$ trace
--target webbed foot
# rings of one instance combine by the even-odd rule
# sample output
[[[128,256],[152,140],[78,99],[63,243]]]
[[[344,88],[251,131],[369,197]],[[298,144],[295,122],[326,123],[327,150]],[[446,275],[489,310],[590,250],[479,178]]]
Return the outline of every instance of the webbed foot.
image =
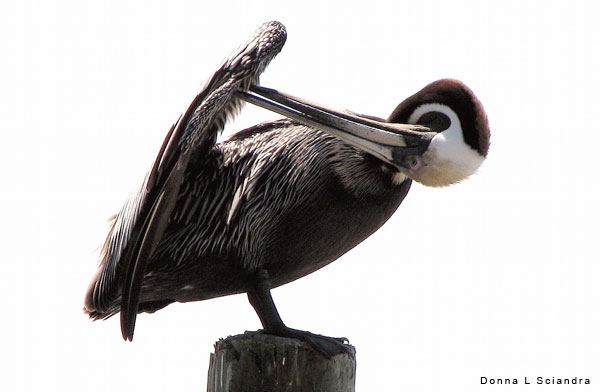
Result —
[[[301,340],[311,346],[316,351],[328,359],[330,359],[339,354],[347,353],[353,356],[354,354],[350,347],[345,344],[349,340],[346,338],[341,338],[329,337],[305,331],[285,327],[281,327],[261,330],[261,332],[277,336]]]

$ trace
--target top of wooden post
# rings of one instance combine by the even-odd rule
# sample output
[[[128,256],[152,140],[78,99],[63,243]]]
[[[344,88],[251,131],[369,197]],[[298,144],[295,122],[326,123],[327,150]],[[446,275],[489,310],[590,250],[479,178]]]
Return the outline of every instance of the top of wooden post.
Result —
[[[304,392],[354,392],[356,366],[355,361],[355,350],[353,346],[347,345],[351,352],[340,354],[329,360],[315,351],[307,344],[298,340],[274,336],[258,332],[246,332],[246,333],[219,340],[215,345],[215,353],[211,354],[208,378],[208,392],[281,392],[285,391]]]

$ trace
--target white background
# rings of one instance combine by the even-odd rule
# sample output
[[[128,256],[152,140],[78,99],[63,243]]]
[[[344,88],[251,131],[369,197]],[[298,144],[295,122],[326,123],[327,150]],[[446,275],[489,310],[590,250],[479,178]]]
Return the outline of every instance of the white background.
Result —
[[[399,210],[383,228],[354,250],[323,270],[274,291],[275,300],[287,325],[333,336],[347,336],[358,349],[357,391],[446,391],[527,390],[593,391],[600,385],[600,268],[598,260],[600,186],[598,182],[600,31],[592,2],[576,1],[419,1],[303,2],[213,1],[209,6],[197,1],[43,1],[3,2],[0,6],[0,147],[2,240],[0,272],[1,340],[2,390],[205,391],[209,353],[218,338],[261,327],[244,295],[188,304],[174,304],[155,314],[139,316],[134,343],[122,342],[117,317],[93,324],[81,313],[83,298],[107,230],[106,218],[116,212],[147,171],[165,134],[222,59],[264,21],[279,20],[288,27],[288,43],[262,76],[262,84],[330,106],[386,117],[399,102],[436,78],[459,78],[472,88],[487,109],[493,135],[489,158],[478,175],[461,184],[439,190],[415,184]],[[481,376],[497,378],[572,377],[591,378],[592,386],[480,386]],[[261,109],[247,107],[228,132],[277,117]]]

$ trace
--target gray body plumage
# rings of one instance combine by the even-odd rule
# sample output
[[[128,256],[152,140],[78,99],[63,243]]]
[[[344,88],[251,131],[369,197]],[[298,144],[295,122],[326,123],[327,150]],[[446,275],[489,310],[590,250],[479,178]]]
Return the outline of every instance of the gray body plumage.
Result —
[[[166,229],[146,268],[141,288],[139,311],[153,311],[171,302],[200,300],[247,291],[252,279],[252,273],[258,269],[267,269],[274,287],[297,279],[330,263],[374,232],[388,219],[401,202],[410,186],[410,180],[406,179],[399,184],[394,183],[392,170],[376,159],[333,137],[290,120],[280,120],[243,131],[224,142],[213,146],[207,153],[195,154],[188,167]],[[133,209],[125,207],[115,222],[111,242],[118,244]],[[118,288],[114,286],[115,296],[92,316],[99,318],[107,317],[119,311],[121,300]],[[114,274],[113,269],[105,269],[104,275]],[[118,248],[109,246],[107,252],[117,252]],[[136,204],[137,194],[127,206]]]

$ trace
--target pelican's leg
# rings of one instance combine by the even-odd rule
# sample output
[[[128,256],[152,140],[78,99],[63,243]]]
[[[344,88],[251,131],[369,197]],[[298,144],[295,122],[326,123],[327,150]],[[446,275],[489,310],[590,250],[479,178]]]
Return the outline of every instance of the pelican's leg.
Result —
[[[343,343],[348,340],[344,338],[335,338],[314,334],[307,331],[296,330],[285,326],[276,308],[270,292],[271,286],[267,270],[259,270],[256,274],[256,281],[253,288],[248,291],[248,295],[249,301],[254,308],[263,326],[265,333],[283,337],[295,338],[306,342],[318,352],[327,358],[331,358],[336,355],[342,353],[351,352]]]

